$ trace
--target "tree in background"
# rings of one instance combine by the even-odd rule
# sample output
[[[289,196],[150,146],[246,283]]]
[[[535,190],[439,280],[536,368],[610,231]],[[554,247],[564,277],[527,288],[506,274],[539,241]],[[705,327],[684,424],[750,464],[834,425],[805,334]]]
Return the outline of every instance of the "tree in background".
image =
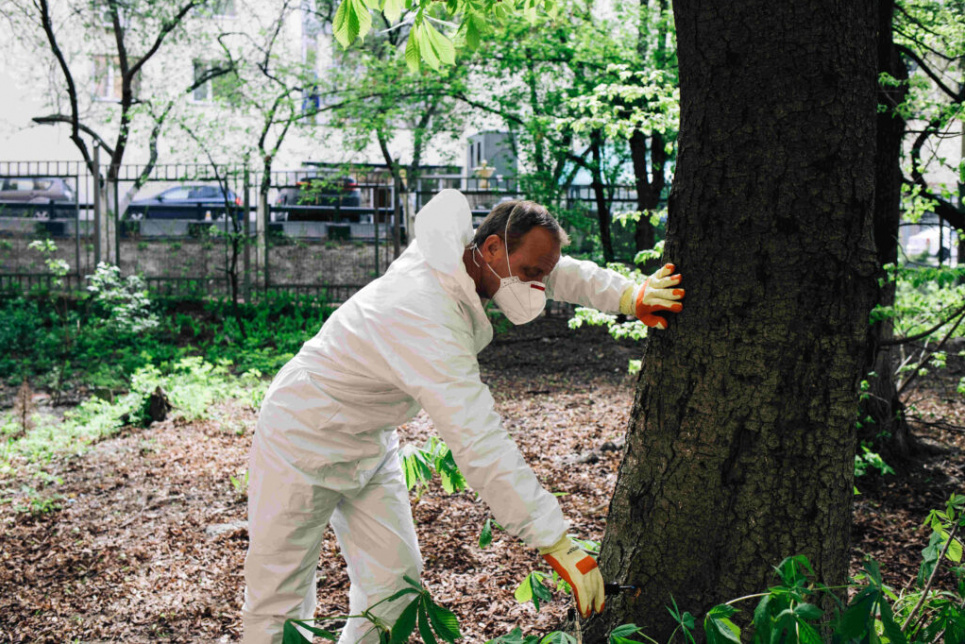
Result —
[[[598,85],[619,80],[613,65],[628,65],[634,60],[636,3],[616,2],[607,13],[586,0],[563,0],[545,12],[526,20],[520,19],[491,30],[471,59],[470,83],[466,91],[454,93],[457,98],[480,111],[496,117],[512,135],[516,154],[528,169],[519,176],[520,191],[532,199],[550,205],[568,227],[590,232],[592,224],[579,212],[568,212],[564,206],[578,169],[589,172],[604,261],[615,261],[611,232],[611,203],[613,185],[627,176],[622,170],[630,154],[625,140],[596,120],[585,120],[576,128],[566,125],[581,114],[581,100],[592,95]]]
[[[425,151],[432,141],[447,134],[456,140],[461,136],[465,122],[465,111],[451,98],[451,93],[464,91],[467,83],[467,67],[455,63],[455,49],[451,46],[428,55],[437,69],[433,70],[415,64],[410,43],[419,30],[414,24],[413,12],[402,10],[396,15],[387,12],[374,12],[372,19],[377,31],[374,35],[336,55],[340,62],[330,70],[329,82],[342,90],[345,98],[333,113],[332,124],[345,131],[350,146],[363,149],[375,141],[392,177],[396,196],[416,189],[423,168]],[[395,203],[393,237],[395,257],[401,252],[400,225],[402,214]],[[399,138],[409,145],[408,161],[392,149]],[[441,21],[430,13],[425,17],[426,25]],[[441,6],[434,12],[444,16]]]
[[[146,182],[157,159],[157,143],[166,119],[175,105],[200,87],[229,72],[227,68],[215,66],[186,82],[183,88],[166,97],[156,95],[143,79],[145,68],[157,58],[160,51],[183,44],[192,37],[189,25],[203,32],[218,31],[218,17],[228,4],[207,0],[187,0],[183,3],[121,2],[117,0],[55,4],[47,0],[32,2],[8,0],[2,14],[32,51],[50,63],[51,74],[48,101],[53,113],[34,118],[36,123],[69,126],[71,138],[92,176],[96,176],[103,203],[112,203],[123,161],[140,125],[148,129],[146,145],[152,155],[131,187],[118,201],[122,212],[135,192]],[[107,152],[106,173],[103,177],[95,163],[94,145]],[[78,37],[85,43],[85,50],[102,52],[92,57],[85,52],[77,53]],[[92,92],[84,83],[92,66],[94,71]],[[117,218],[108,216],[106,223],[110,227]]]
[[[951,148],[963,146],[960,133],[965,95],[961,57],[965,50],[965,7],[961,2],[943,3],[926,0],[884,0],[879,3],[879,112],[878,116],[875,238],[881,275],[877,310],[873,316],[869,374],[859,416],[859,438],[881,453],[890,464],[902,464],[920,448],[909,428],[905,398],[920,369],[929,365],[932,355],[938,355],[945,340],[940,341],[919,360],[903,360],[901,345],[913,341],[925,341],[935,333],[950,335],[965,312],[961,296],[947,291],[928,302],[922,314],[925,331],[894,338],[895,324],[908,329],[917,316],[895,305],[898,281],[910,290],[909,282],[923,281],[914,259],[900,254],[899,235],[901,220],[916,224],[924,212],[933,212],[953,229],[965,226],[965,212],[949,178],[962,185],[962,152]],[[936,287],[934,274],[929,280]]]

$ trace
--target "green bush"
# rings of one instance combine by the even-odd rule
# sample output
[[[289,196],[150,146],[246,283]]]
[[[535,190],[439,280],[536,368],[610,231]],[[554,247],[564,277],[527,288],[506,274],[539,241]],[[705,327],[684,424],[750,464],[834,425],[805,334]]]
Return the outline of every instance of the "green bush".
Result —
[[[26,377],[34,388],[65,388],[76,385],[128,390],[133,373],[150,364],[167,374],[175,363],[188,356],[200,356],[212,363],[230,362],[238,373],[254,369],[271,375],[296,353],[302,344],[316,333],[332,310],[322,299],[275,294],[253,303],[235,305],[228,301],[161,297],[150,301],[138,281],[124,280],[106,270],[88,292],[55,298],[44,295],[18,295],[0,298],[0,346],[10,347],[0,355],[0,379],[17,386]]]

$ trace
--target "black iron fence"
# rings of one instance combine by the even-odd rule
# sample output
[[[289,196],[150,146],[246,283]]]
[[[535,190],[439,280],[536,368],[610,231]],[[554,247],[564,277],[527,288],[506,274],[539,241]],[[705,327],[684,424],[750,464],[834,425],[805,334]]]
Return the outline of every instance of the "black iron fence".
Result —
[[[99,167],[99,182],[82,162],[0,162],[0,290],[54,288],[59,277],[62,288],[79,289],[101,260],[118,265],[124,274],[141,274],[152,291],[174,295],[233,296],[246,300],[277,291],[316,295],[341,302],[380,274],[406,245],[412,217],[429,197],[444,188],[458,188],[468,197],[477,223],[501,200],[524,198],[514,178],[423,175],[409,194],[398,194],[389,172],[376,170],[356,173],[315,168],[272,172],[268,177],[243,166],[176,165]],[[578,186],[567,195],[569,201],[592,212],[591,194]],[[628,191],[613,196],[631,203],[636,197]]]

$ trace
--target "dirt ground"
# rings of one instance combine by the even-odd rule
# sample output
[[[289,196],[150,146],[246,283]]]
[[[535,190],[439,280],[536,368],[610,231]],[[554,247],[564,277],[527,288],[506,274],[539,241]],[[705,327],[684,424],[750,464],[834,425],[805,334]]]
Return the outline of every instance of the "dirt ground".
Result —
[[[240,639],[244,557],[247,545],[245,502],[228,477],[243,472],[257,412],[234,403],[213,409],[209,420],[191,423],[162,422],[103,441],[81,457],[54,464],[53,471],[62,478],[60,510],[38,516],[14,512],[12,504],[0,505],[0,642],[126,641],[231,642]],[[479,359],[507,426],[547,489],[557,492],[574,534],[599,541],[622,452],[606,444],[624,436],[635,379],[626,373],[628,359],[639,357],[640,346],[628,341],[616,343],[601,329],[568,330],[563,318],[549,318],[505,333]],[[562,598],[539,611],[515,601],[513,591],[528,571],[546,568],[533,552],[498,530],[491,546],[481,550],[476,542],[489,510],[469,492],[448,496],[437,483],[412,506],[425,562],[424,582],[438,601],[457,613],[466,642],[479,643],[522,625],[524,632],[541,633],[556,625],[569,603]],[[933,427],[922,431],[943,449],[912,468],[906,476],[868,486],[856,503],[853,537],[853,572],[867,553],[880,561],[888,582],[899,588],[913,580],[927,536],[919,527],[928,510],[941,504],[965,479],[962,433]],[[317,574],[320,617],[346,614],[348,581],[331,530],[326,533]],[[952,424],[962,425],[962,397],[934,392],[920,407],[937,411]],[[405,440],[421,443],[431,434],[431,422],[422,414],[400,430]],[[590,462],[571,466],[566,460],[592,452]],[[22,482],[7,478],[0,486],[17,490]]]

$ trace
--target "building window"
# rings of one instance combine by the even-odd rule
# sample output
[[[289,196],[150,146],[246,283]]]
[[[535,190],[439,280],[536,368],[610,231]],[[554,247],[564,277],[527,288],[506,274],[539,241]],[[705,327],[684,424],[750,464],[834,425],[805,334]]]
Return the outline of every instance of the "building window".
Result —
[[[235,0],[215,0],[210,4],[212,16],[221,17],[236,17]]]
[[[97,20],[101,26],[112,29],[113,25],[111,6],[109,0],[95,0],[94,7],[96,12]],[[120,3],[115,1],[115,6],[120,24],[122,28],[127,28],[129,24],[128,10]]]
[[[242,96],[239,89],[239,78],[233,69],[228,65],[223,66],[209,61],[195,60],[193,64],[193,79],[196,86],[192,92],[192,101],[198,103],[211,103],[215,101],[223,101],[236,106],[240,103]]]
[[[120,101],[122,97],[122,76],[120,72],[118,58],[107,56],[95,56],[93,76],[94,84],[94,97],[99,100],[110,101]]]
[[[123,79],[118,56],[93,56],[93,94],[95,100],[115,102],[123,100]],[[140,90],[141,70],[132,78],[131,89],[134,99],[138,96]],[[129,58],[129,66],[137,65],[138,58]]]
[[[201,103],[209,102],[213,99],[212,83],[209,78],[195,87],[192,93],[192,100]],[[193,76],[195,85],[204,78],[209,71],[209,65],[202,61],[195,60],[193,63]]]

